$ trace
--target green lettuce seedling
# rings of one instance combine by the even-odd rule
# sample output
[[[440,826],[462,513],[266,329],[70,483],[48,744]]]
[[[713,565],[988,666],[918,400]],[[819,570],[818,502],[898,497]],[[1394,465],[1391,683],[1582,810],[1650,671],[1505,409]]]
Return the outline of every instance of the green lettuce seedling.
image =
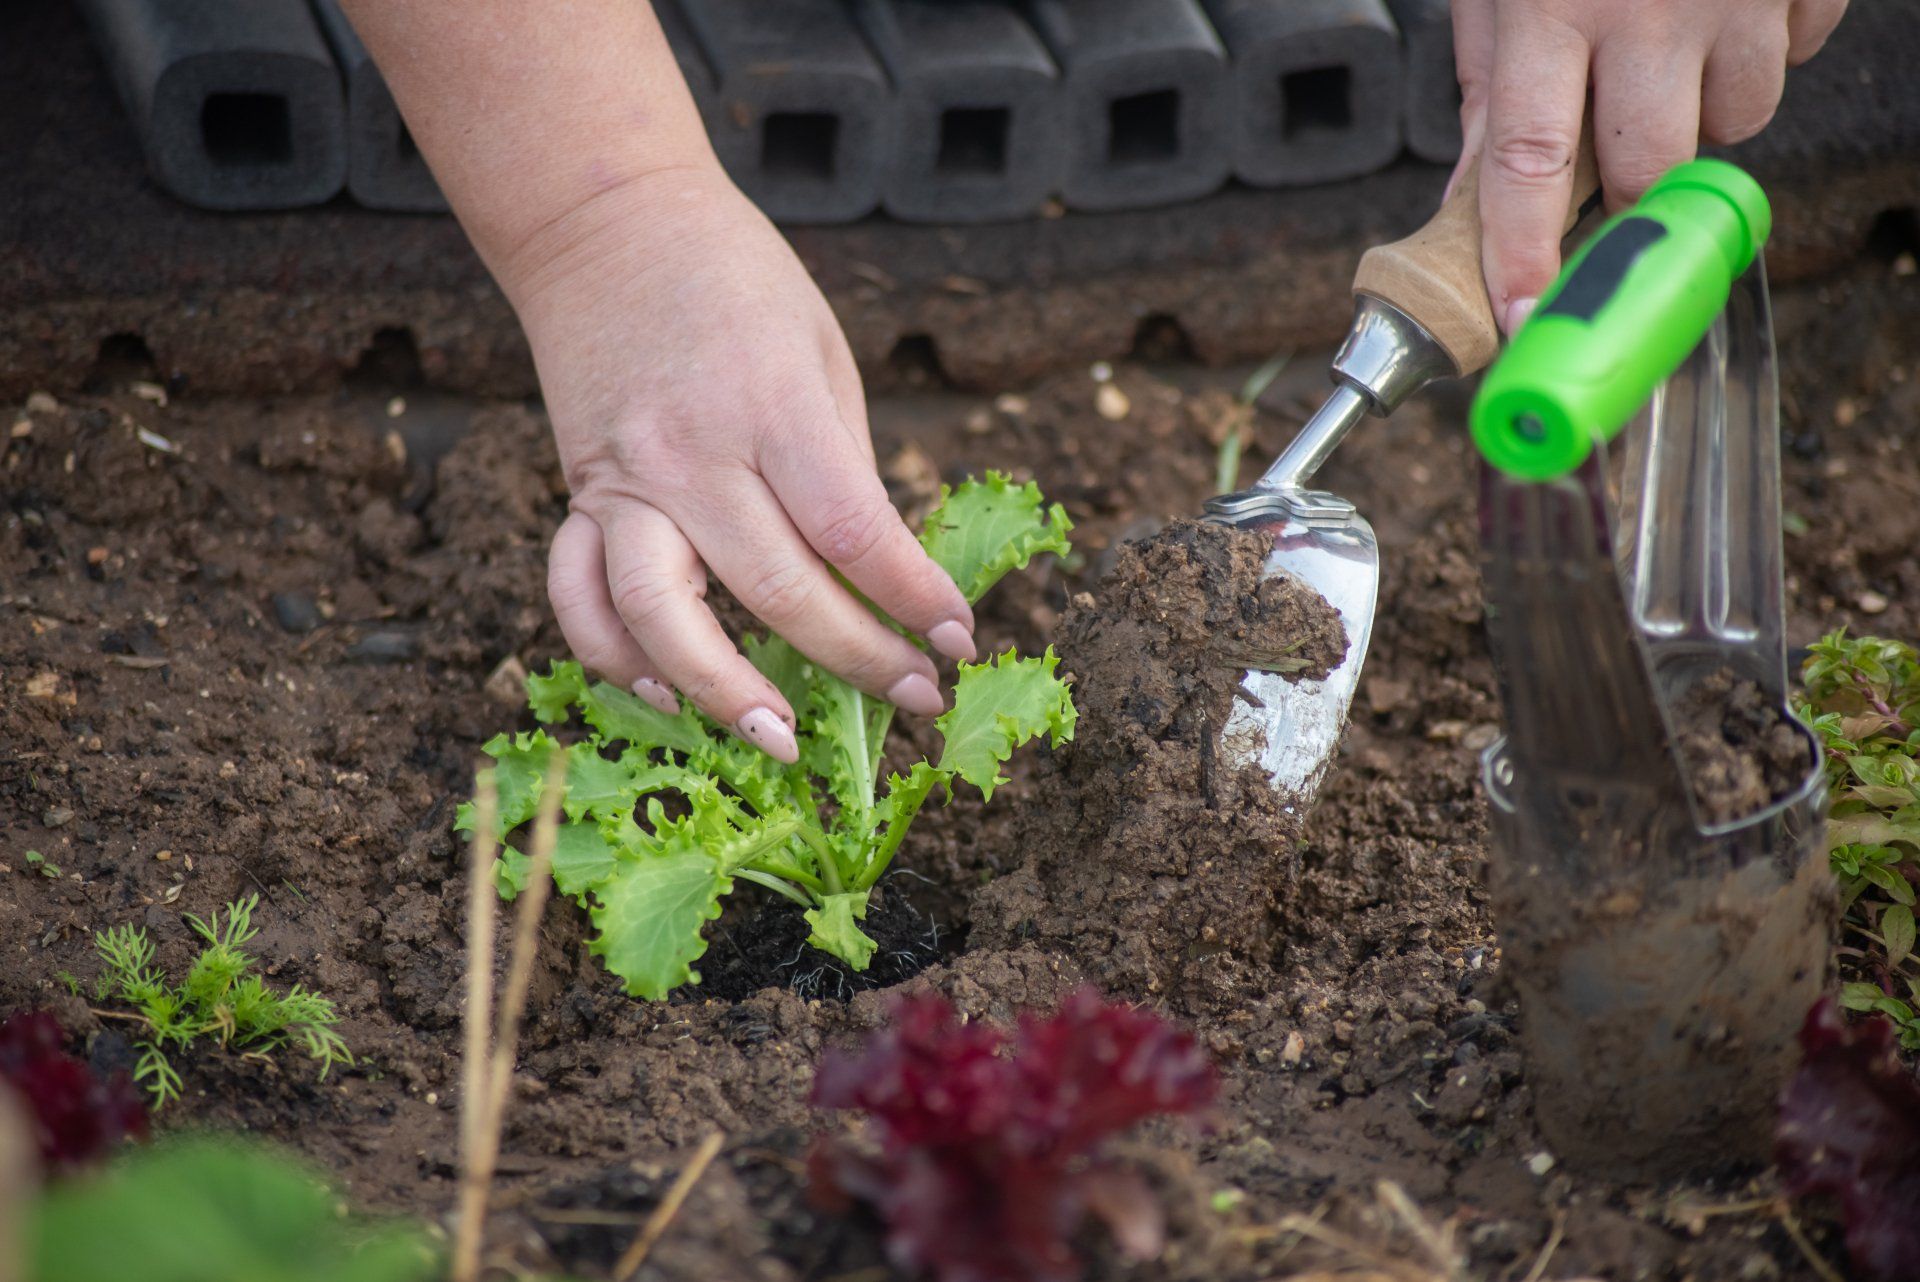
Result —
[[[748,638],[745,654],[785,695],[798,716],[799,762],[784,767],[690,706],[669,717],[617,686],[589,680],[577,662],[560,662],[528,679],[529,702],[538,721],[557,727],[577,715],[586,736],[566,746],[544,730],[498,736],[487,744],[498,794],[498,836],[503,839],[534,816],[552,752],[567,753],[563,817],[552,867],[556,886],[587,909],[596,931],[589,945],[632,995],[655,999],[699,978],[692,965],[706,950],[702,928],[720,914],[720,900],[744,880],[790,900],[804,912],[811,944],[864,971],[877,946],[861,929],[872,888],[890,865],[916,815],[933,791],[965,781],[987,797],[1006,780],[999,770],[1018,746],[1043,735],[1055,746],[1071,737],[1076,714],[1052,648],[1039,658],[1006,652],[984,663],[961,665],[951,708],[935,722],[944,739],[941,753],[881,782],[881,749],[895,709],[812,664],[781,638]],[[991,474],[942,493],[920,542],[974,603],[1002,577],[1042,552],[1067,553],[1070,523],[1060,506],[1045,507],[1038,487]],[[494,873],[500,892],[511,899],[523,885],[529,860],[505,843]],[[471,804],[461,806],[456,828],[472,832],[477,817]]]
[[[1904,1047],[1920,1050],[1920,956],[1916,956],[1915,883],[1920,880],[1920,726],[1920,653],[1900,642],[1871,637],[1849,638],[1841,629],[1813,645],[1802,676],[1807,700],[1798,710],[1823,740],[1831,800],[1828,833],[1831,866],[1839,879],[1850,938],[1839,951],[1843,973],[1842,1004],[1851,1009],[1884,1013],[1895,1021]]]

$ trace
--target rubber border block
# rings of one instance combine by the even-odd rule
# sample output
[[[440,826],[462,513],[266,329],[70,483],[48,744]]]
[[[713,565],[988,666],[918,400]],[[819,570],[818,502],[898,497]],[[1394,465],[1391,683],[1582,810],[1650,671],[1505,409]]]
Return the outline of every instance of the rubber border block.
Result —
[[[1401,150],[1404,59],[1396,27],[1382,0],[1206,0],[1206,7],[1232,58],[1236,85],[1235,172],[1255,186],[1301,185],[1356,177],[1386,166]]]
[[[1058,187],[1066,159],[1060,118],[1058,69],[1038,36],[1011,7],[988,0],[855,0],[852,10],[895,86],[893,150],[882,187],[885,210],[901,220],[921,222],[979,222],[1033,217]]]
[[[303,0],[251,0],[219,4],[208,0],[82,0],[81,4],[138,135],[153,176],[168,192],[193,205],[222,210],[257,210],[317,205],[342,190],[349,165],[342,80],[314,17]]]
[[[888,79],[839,0],[698,0],[680,9],[716,79],[718,102],[708,125],[717,156],[743,191],[777,222],[826,223],[853,221],[878,207],[891,146],[893,110]]]
[[[1069,103],[1069,159],[1061,193],[1069,205],[1091,211],[1145,207],[1204,196],[1221,187],[1232,171],[1232,82],[1225,49],[1196,0],[1029,0],[1028,12],[1063,68]]]
[[[408,212],[444,212],[449,207],[428,166],[414,144],[384,78],[335,0],[313,0],[314,10],[345,78],[348,152],[347,191],[360,204],[372,209]]]
[[[1401,33],[1406,64],[1404,127],[1407,148],[1424,160],[1451,164],[1461,152],[1460,94],[1454,60],[1454,49],[1449,0],[1387,0]]]

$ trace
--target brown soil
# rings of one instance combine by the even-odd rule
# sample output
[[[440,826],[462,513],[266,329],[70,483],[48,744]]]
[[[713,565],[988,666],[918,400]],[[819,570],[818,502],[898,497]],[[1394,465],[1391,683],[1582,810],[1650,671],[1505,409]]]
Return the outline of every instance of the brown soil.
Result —
[[[1751,1166],[1702,1184],[1637,1188],[1567,1173],[1535,1123],[1516,1041],[1518,1010],[1493,933],[1479,869],[1487,840],[1477,752],[1496,734],[1497,705],[1481,630],[1471,467],[1458,394],[1433,396],[1365,426],[1324,478],[1372,518],[1382,542],[1381,610],[1346,746],[1295,842],[1282,815],[1231,774],[1213,780],[1222,812],[1201,813],[1203,791],[1193,760],[1161,751],[1148,727],[1196,727],[1218,689],[1131,713],[1101,670],[1099,620],[1156,589],[1122,568],[1090,609],[1069,602],[1119,566],[1126,540],[1199,510],[1213,467],[1224,387],[1190,368],[1117,374],[1132,409],[1121,421],[1095,409],[1095,384],[1082,375],[996,400],[933,393],[873,406],[879,460],[906,509],[929,503],[940,481],[990,466],[1014,466],[1069,507],[1082,559],[1013,576],[981,607],[981,639],[994,646],[1058,639],[1081,683],[1083,728],[1070,752],[1023,754],[985,808],[975,795],[929,812],[903,852],[897,893],[940,925],[940,957],[911,982],[948,992],[971,1015],[1004,1019],[1085,979],[1166,1007],[1220,1056],[1226,1079],[1220,1123],[1210,1134],[1149,1127],[1129,1150],[1169,1203],[1166,1257],[1146,1268],[1099,1256],[1095,1275],[1133,1279],[1254,1279],[1352,1261],[1275,1229],[1286,1212],[1324,1212],[1324,1222],[1400,1259],[1427,1261],[1405,1221],[1375,1195],[1393,1180],[1434,1223],[1458,1217],[1455,1240],[1476,1277],[1524,1277],[1558,1231],[1544,1276],[1808,1278],[1814,1275],[1774,1221],[1748,1214],[1703,1216],[1688,1208],[1765,1196],[1773,1187]],[[188,1095],[164,1124],[246,1127],[300,1147],[334,1172],[357,1201],[436,1217],[452,1204],[463,886],[450,825],[481,741],[525,720],[503,660],[539,665],[562,650],[544,599],[544,546],[563,509],[540,415],[519,405],[365,397],[179,402],[163,408],[120,388],[0,417],[0,1005],[52,1004],[100,1056],[126,1045],[57,980],[97,973],[91,934],[108,924],[146,924],[177,970],[191,953],[182,913],[258,891],[259,952],[280,984],[302,982],[335,997],[359,1067],[317,1084],[304,1063],[262,1064],[214,1051],[180,1057]],[[717,934],[705,967],[715,984],[654,1005],[628,1000],[583,947],[583,923],[571,903],[549,907],[505,1143],[491,1247],[504,1259],[602,1277],[599,1268],[709,1130],[728,1135],[727,1151],[699,1183],[643,1276],[710,1280],[885,1277],[871,1224],[820,1220],[806,1210],[795,1165],[811,1129],[810,1069],[826,1043],[873,1026],[885,992],[794,991],[797,976],[769,964],[722,980],[731,946]],[[1851,277],[1782,298],[1792,642],[1839,624],[1920,636],[1920,493],[1910,462],[1919,396],[1920,300],[1907,279],[1867,261]],[[1325,360],[1303,355],[1273,404],[1296,423]],[[1118,772],[1183,771],[1199,787],[1128,795]],[[902,722],[888,751],[896,763],[934,745],[926,723]],[[1286,437],[1267,421],[1248,474]],[[20,858],[29,848],[60,867],[48,878]],[[1165,643],[1204,625],[1169,617]]]
[[[1183,518],[1146,540],[1125,544],[1093,593],[1076,596],[1061,624],[1058,645],[1066,668],[1076,676],[1077,736],[1044,779],[1019,837],[1026,864],[985,891],[975,906],[976,943],[992,947],[1034,937],[1073,957],[1108,991],[1174,996],[1181,1006],[1231,1007],[1269,956],[1278,897],[1294,877],[1302,799],[1277,794],[1259,767],[1229,762],[1219,748],[1220,732],[1250,663],[1286,662],[1296,677],[1322,677],[1345,656],[1345,636],[1338,614],[1310,589],[1287,577],[1262,578],[1270,536]]]
[[[1759,683],[1742,679],[1729,669],[1721,669],[1698,680],[1673,709],[1675,743],[1703,822],[1716,826],[1755,813],[1801,787],[1813,765],[1805,737],[1788,721],[1786,712],[1770,703]]]

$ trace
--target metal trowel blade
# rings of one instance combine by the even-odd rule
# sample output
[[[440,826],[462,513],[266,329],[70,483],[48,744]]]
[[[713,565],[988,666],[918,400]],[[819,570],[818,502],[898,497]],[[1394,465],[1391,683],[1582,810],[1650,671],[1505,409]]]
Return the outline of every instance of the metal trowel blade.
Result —
[[[1262,575],[1292,577],[1316,591],[1338,612],[1346,632],[1347,647],[1343,660],[1322,679],[1300,678],[1276,671],[1248,670],[1222,733],[1222,749],[1233,764],[1258,765],[1276,788],[1304,806],[1313,799],[1339,746],[1370,639],[1379,579],[1378,544],[1372,527],[1349,502],[1328,492],[1301,490],[1262,492],[1257,490],[1209,500],[1208,518],[1267,535],[1273,542]]]

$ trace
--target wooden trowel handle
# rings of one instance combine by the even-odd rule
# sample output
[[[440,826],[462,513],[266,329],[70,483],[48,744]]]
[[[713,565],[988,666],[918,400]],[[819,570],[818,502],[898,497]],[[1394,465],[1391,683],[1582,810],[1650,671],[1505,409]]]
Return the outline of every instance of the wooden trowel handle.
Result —
[[[1402,240],[1370,249],[1362,257],[1354,281],[1354,292],[1379,298],[1411,317],[1439,342],[1453,362],[1458,377],[1486,368],[1500,349],[1500,331],[1484,284],[1478,181],[1479,160],[1475,159],[1462,175],[1451,195],[1426,225]],[[1562,232],[1569,230],[1599,185],[1590,128],[1584,131],[1575,163],[1573,186]]]

